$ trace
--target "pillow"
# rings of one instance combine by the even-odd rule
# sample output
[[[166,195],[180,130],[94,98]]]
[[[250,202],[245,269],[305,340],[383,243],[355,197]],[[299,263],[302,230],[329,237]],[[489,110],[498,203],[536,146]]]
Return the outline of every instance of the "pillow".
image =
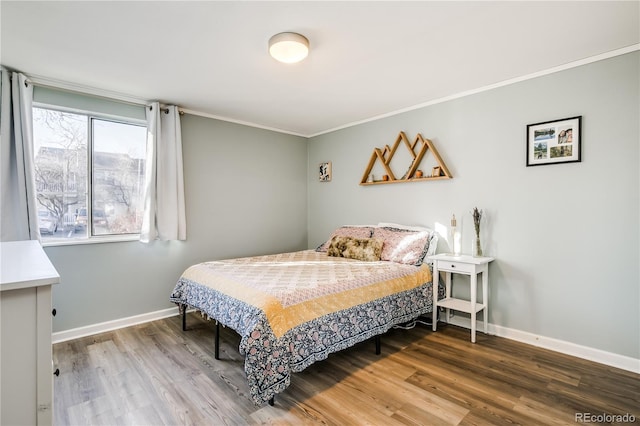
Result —
[[[342,257],[365,261],[377,261],[381,260],[381,255],[383,247],[383,241],[378,239],[370,238],[356,238],[345,236],[334,236],[331,241],[327,253],[328,256]]]
[[[378,227],[374,229],[372,238],[383,239],[384,243],[381,256],[381,260],[414,265],[418,266],[422,264],[430,246],[430,241],[435,233],[427,228],[422,228],[426,230],[414,230],[405,228],[385,227]]]
[[[412,226],[393,223],[388,223],[381,222],[376,226],[378,227],[393,228],[404,230],[419,231],[423,231],[432,232],[432,229],[431,229],[427,227],[419,226]]]
[[[428,249],[426,253],[425,258],[427,258],[436,254],[436,251],[438,243],[438,233],[434,232],[432,232],[428,245]],[[428,260],[427,263],[432,264],[433,264],[433,260]]]
[[[422,226],[414,226],[392,223],[381,222],[377,225],[378,227],[395,228],[405,230],[419,231],[423,231],[430,232],[431,236],[428,242],[428,247],[425,256],[423,257],[423,261],[430,256],[435,255],[436,253],[439,238],[438,233],[433,231],[431,228]],[[433,260],[427,260],[426,262],[431,265],[433,264]]]
[[[343,226],[338,228],[332,233],[330,237],[327,241],[316,248],[316,251],[321,252],[326,252],[334,236],[347,236],[355,238],[369,238],[372,236],[373,226]]]

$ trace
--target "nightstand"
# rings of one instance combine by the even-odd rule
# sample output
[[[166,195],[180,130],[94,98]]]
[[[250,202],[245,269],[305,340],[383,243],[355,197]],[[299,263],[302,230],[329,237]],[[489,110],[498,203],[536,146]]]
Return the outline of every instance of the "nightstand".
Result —
[[[478,312],[483,311],[483,317],[484,333],[487,334],[488,314],[488,264],[495,259],[491,257],[475,257],[468,255],[440,254],[428,257],[433,261],[433,288],[437,290],[439,283],[439,272],[445,272],[445,298],[437,301],[437,297],[433,297],[433,331],[437,330],[437,313],[439,307],[446,308],[446,318],[449,319],[450,309],[471,314],[471,342],[476,343],[476,317]],[[470,301],[451,297],[452,273],[470,276]],[[482,274],[482,303],[477,303],[477,280],[478,274]]]

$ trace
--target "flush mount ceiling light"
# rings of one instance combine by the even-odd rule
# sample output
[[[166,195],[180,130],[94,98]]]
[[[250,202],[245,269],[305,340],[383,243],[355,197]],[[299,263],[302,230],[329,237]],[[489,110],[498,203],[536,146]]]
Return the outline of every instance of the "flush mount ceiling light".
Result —
[[[277,60],[284,63],[294,63],[302,61],[303,59],[307,57],[309,50],[309,42],[307,38],[297,33],[288,32],[284,32],[274,35],[269,41],[269,52],[272,57]]]

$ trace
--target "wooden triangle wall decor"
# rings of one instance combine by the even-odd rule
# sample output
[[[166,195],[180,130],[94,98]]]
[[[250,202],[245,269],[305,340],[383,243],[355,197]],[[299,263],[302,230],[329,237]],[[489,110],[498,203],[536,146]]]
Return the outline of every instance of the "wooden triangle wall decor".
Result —
[[[382,149],[375,147],[360,183],[362,185],[382,184],[391,183],[408,182],[441,179],[450,179],[453,177],[439,154],[432,141],[423,137],[419,132],[412,144],[402,130],[398,135],[392,147],[386,146]],[[400,178],[396,178],[390,166],[391,161],[401,143],[407,148],[412,158],[412,162],[409,166],[405,175]],[[419,168],[421,161],[429,149],[431,151],[438,165],[436,166],[428,173],[420,175],[420,173],[416,174]],[[378,160],[385,171],[388,180],[370,180],[369,177],[373,168]]]

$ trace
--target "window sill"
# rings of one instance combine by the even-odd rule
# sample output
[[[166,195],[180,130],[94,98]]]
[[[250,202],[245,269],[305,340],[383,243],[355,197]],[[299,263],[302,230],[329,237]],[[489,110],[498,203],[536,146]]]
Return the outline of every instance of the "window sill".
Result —
[[[40,240],[43,247],[65,246],[76,245],[111,243],[123,242],[138,241],[140,237],[139,234],[130,234],[126,235],[95,236],[95,237],[80,239],[66,239],[44,240]]]

